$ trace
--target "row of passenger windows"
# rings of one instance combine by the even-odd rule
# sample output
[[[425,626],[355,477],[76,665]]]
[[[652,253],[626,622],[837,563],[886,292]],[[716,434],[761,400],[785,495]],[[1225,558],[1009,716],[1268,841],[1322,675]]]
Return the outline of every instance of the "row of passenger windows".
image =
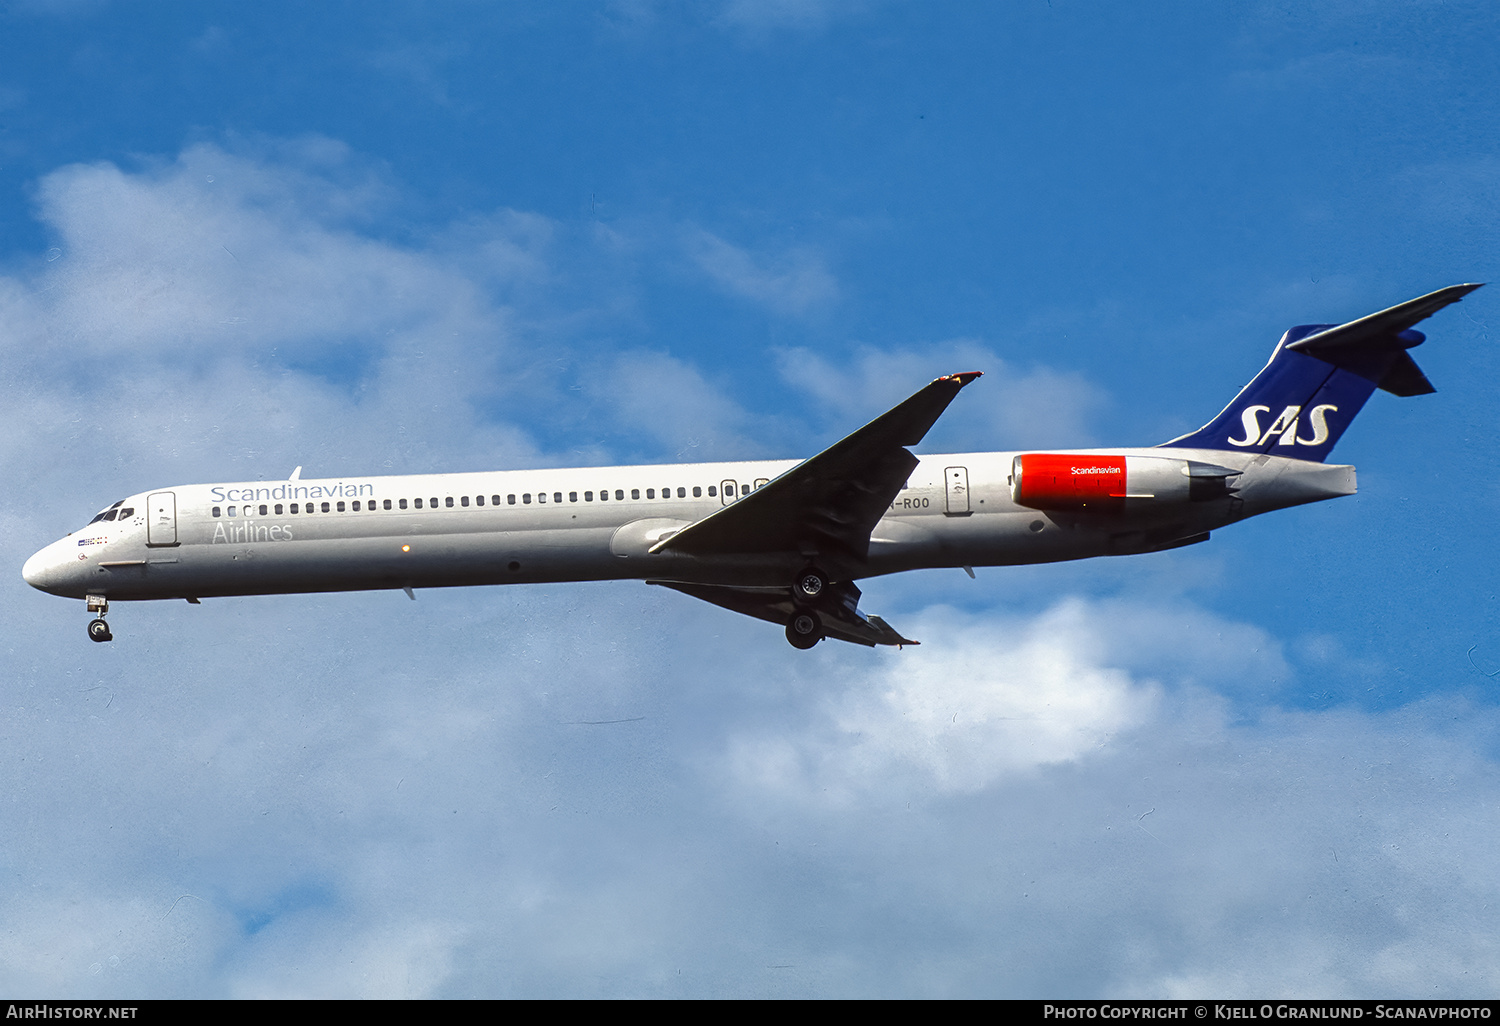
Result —
[[[212,517],[258,516],[297,514],[362,512],[361,500],[353,500],[347,504],[343,501],[336,502],[276,504],[272,505],[212,507]],[[503,499],[506,505],[546,504],[549,500],[549,492],[507,494]],[[363,504],[365,511],[408,509],[408,499],[369,500]],[[471,507],[471,496],[449,497],[441,500],[442,508]],[[431,496],[425,507],[422,497],[411,500],[410,509],[440,509],[440,498]],[[735,482],[724,481],[724,498],[735,497]],[[550,502],[557,504],[564,503],[564,492],[550,492]],[[626,501],[626,489],[614,489],[613,501]],[[680,486],[675,488],[676,498],[688,498],[689,488]],[[608,489],[597,492],[598,502],[610,501],[611,493]],[[706,490],[709,497],[720,497],[719,486],[709,485]],[[693,486],[690,490],[693,498],[703,498],[703,486]],[[596,492],[583,491],[582,502],[595,502]],[[657,499],[657,489],[648,488],[644,490],[645,500]],[[750,484],[737,485],[739,495],[748,495],[753,488]],[[580,498],[580,492],[571,491],[566,494],[566,501],[576,503]],[[472,496],[473,506],[486,506],[486,496]],[[673,488],[661,488],[660,497],[667,500],[673,497]],[[630,500],[641,500],[642,489],[629,489]],[[489,496],[489,505],[502,506],[502,495]],[[754,487],[758,488],[767,483],[767,478],[756,479]]]

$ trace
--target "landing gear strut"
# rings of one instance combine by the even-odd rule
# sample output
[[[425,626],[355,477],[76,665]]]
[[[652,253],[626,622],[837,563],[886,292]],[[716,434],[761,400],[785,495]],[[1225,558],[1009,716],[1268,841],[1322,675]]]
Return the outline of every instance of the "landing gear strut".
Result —
[[[87,632],[90,639],[95,642],[104,642],[111,641],[113,636],[104,617],[108,611],[108,605],[106,597],[97,595],[87,595],[87,611],[99,614],[96,618],[90,621],[87,627]]]

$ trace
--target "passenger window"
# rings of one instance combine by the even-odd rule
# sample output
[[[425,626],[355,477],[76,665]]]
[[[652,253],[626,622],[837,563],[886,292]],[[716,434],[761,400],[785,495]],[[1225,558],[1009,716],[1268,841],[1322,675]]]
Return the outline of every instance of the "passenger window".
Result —
[[[408,500],[404,498],[399,500],[399,508],[403,510],[408,508]]]
[[[631,497],[634,501],[640,499],[640,489],[631,489]]]
[[[739,492],[742,496],[750,494],[751,488],[748,483],[740,486],[741,491]]]
[[[282,504],[276,504],[274,508],[275,514],[279,516],[283,514],[284,508]]]
[[[609,494],[608,490],[601,490],[599,493],[599,497],[600,501],[607,501],[609,498]]]
[[[326,513],[331,512],[330,507],[330,503],[325,501],[321,503],[321,512]],[[340,507],[342,507],[342,503],[340,503]]]
[[[624,491],[621,489],[617,489],[615,492],[615,500],[624,500]]]
[[[235,506],[229,506],[227,509],[227,516],[231,518],[237,516],[236,508]]]
[[[702,493],[702,490],[700,486],[693,486],[692,493],[694,497],[701,497]]]
[[[530,504],[532,500],[531,493],[523,493],[522,498],[522,504]]]
[[[361,510],[361,506],[360,502],[356,500],[351,503],[351,509],[356,512]]]
[[[577,503],[578,499],[578,493],[575,491],[569,493],[569,501]]]
[[[708,495],[711,497],[717,497],[717,486],[708,486]]]
[[[296,503],[292,503],[289,508],[291,514],[297,514],[299,511],[299,505]]]
[[[584,501],[589,502],[593,501],[594,495],[593,491],[584,491]]]
[[[414,508],[419,509],[423,509],[423,500],[420,498],[416,498],[414,501]]]
[[[470,503],[470,500],[468,496],[464,496],[460,498],[460,505],[463,507],[468,507]],[[448,505],[452,506],[452,502],[450,498]]]
[[[451,496],[447,496],[444,501],[444,505],[449,508],[454,508],[454,498]],[[434,499],[434,505],[436,505],[436,501]],[[467,503],[465,501],[465,506]]]
[[[475,497],[475,502],[477,506],[485,506],[485,500],[484,496],[480,495]]]
[[[547,501],[547,497],[546,493],[537,493],[537,501],[540,503],[544,503]]]
[[[337,503],[337,512],[341,513],[345,512],[345,504],[342,500]],[[261,509],[264,510],[264,507]]]
[[[648,488],[646,491],[646,495],[647,499],[655,499],[655,488]]]
[[[259,506],[259,515],[263,517],[268,515],[268,506],[263,504]]]
[[[429,502],[431,508],[436,509],[439,507],[439,501],[437,497],[432,497]],[[451,504],[451,498],[450,501],[450,506]]]
[[[382,501],[384,510],[390,510],[392,507],[392,502],[389,498]],[[403,506],[404,508],[404,501]]]
[[[677,489],[677,498],[686,498],[686,491],[684,487],[679,486]]]
[[[507,502],[510,506],[516,504],[516,496],[513,494],[507,494]]]
[[[499,495],[491,495],[491,504],[498,507],[501,503],[501,499]],[[514,502],[514,498],[512,495],[511,499],[512,505]]]
[[[216,506],[211,509],[211,516],[218,519],[221,515],[221,507]]]

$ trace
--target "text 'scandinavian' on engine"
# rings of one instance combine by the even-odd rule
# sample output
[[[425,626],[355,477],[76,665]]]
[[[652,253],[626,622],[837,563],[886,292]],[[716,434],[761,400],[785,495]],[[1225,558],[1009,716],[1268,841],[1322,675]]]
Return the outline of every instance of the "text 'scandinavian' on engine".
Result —
[[[373,589],[398,589],[619,579],[641,580],[784,626],[792,645],[808,649],[825,637],[872,646],[916,644],[878,617],[859,611],[859,579],[920,568],[1001,566],[1153,552],[1205,541],[1213,530],[1256,514],[1355,493],[1355,468],[1325,462],[1344,431],[1376,388],[1405,397],[1434,391],[1408,351],[1425,340],[1412,326],[1480,286],[1468,283],[1443,289],[1346,324],[1295,326],[1282,337],[1265,368],[1205,428],[1155,447],[1049,452],[988,452],[916,456],[910,451],[979,371],[939,377],[890,411],[809,459],[302,480],[299,467],[288,480],[172,486],[139,493],[108,506],[81,529],[35,553],[22,568],[26,581],[47,593],[86,600],[95,642],[112,639],[105,617],[110,602]]]

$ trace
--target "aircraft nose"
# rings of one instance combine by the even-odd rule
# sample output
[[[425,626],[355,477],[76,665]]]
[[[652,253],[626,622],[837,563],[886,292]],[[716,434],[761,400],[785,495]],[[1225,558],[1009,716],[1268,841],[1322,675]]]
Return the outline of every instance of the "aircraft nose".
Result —
[[[37,552],[26,561],[22,569],[22,576],[27,583],[40,590],[50,591],[61,584],[61,572],[59,546],[55,543]]]

